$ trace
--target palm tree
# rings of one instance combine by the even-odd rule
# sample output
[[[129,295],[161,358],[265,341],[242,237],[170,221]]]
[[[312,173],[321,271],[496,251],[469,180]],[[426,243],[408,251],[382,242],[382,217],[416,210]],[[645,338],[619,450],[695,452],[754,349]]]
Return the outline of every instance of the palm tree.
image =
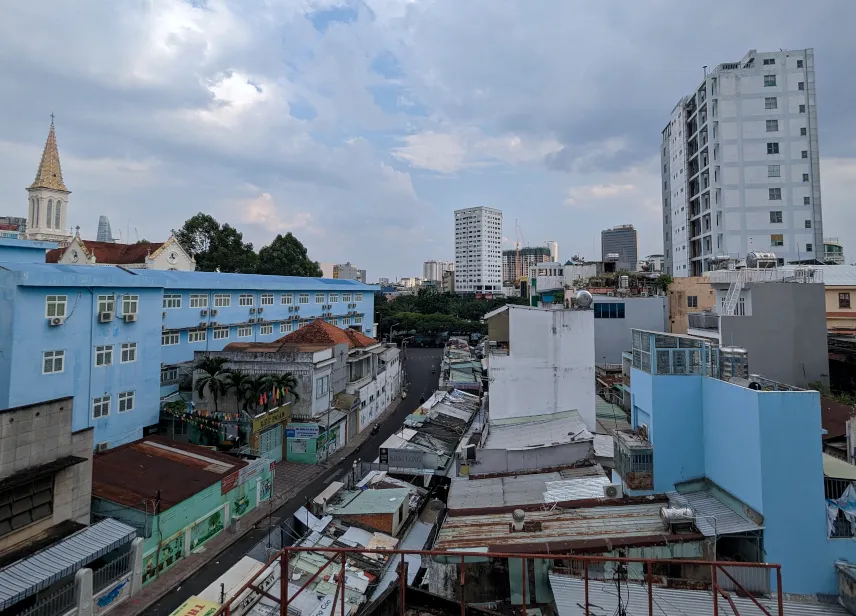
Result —
[[[238,370],[232,370],[228,375],[228,385],[230,390],[234,391],[239,407],[247,413],[249,404],[257,397],[252,389],[251,377],[248,373]]]
[[[228,360],[220,357],[211,357],[207,356],[198,363],[195,369],[203,373],[196,381],[196,389],[197,393],[201,398],[205,398],[206,388],[211,395],[214,405],[214,412],[218,412],[219,399],[229,391],[229,376],[230,370],[224,366]]]
[[[295,376],[291,373],[282,373],[280,374],[267,374],[262,377],[264,383],[266,387],[265,391],[270,392],[274,390],[280,390],[284,389],[288,391],[288,395],[296,401],[300,399],[300,397],[296,390],[298,382]]]
[[[246,378],[246,387],[245,394],[249,404],[253,410],[253,414],[256,414],[259,406],[260,406],[259,399],[267,389],[264,375],[251,375]]]

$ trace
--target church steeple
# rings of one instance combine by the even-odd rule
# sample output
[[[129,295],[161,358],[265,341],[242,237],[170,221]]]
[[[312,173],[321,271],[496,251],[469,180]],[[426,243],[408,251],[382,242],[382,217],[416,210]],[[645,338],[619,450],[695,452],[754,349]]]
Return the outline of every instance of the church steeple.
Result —
[[[27,189],[29,194],[28,215],[28,238],[36,240],[55,241],[62,245],[70,241],[72,234],[67,230],[67,212],[70,192],[63,181],[53,119],[52,114],[49,132],[35,179]]]
[[[63,181],[52,113],[49,132],[35,179],[28,189],[47,189],[70,193]]]

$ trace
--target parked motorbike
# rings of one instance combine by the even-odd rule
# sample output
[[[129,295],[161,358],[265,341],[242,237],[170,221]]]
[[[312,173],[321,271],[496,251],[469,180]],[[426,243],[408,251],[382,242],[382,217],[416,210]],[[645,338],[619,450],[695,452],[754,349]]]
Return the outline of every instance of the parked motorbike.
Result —
[[[375,424],[372,429],[371,432],[372,435],[374,435],[378,433],[380,428],[379,424]]]

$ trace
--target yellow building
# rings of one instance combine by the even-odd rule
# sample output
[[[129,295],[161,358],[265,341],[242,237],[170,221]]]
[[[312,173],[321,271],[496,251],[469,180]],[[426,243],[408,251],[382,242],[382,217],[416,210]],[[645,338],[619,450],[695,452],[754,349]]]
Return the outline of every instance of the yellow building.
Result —
[[[856,266],[841,265],[823,267],[823,271],[826,294],[826,308],[827,326],[830,331],[839,330],[856,330]]]
[[[670,286],[668,291],[669,305],[669,325],[671,333],[686,334],[688,329],[688,313],[715,310],[716,296],[706,276],[675,278]]]

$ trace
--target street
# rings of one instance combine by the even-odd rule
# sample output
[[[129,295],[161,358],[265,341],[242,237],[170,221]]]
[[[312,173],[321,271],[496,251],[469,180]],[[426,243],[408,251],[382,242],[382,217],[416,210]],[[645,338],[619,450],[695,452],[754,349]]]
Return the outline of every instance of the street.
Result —
[[[350,469],[356,459],[373,460],[378,456],[379,446],[392,434],[398,430],[406,417],[418,408],[420,397],[427,398],[437,387],[442,349],[407,348],[405,360],[405,380],[410,382],[407,398],[401,402],[396,410],[382,422],[378,434],[368,438],[358,450],[350,453],[342,460],[311,482],[293,498],[272,513],[286,523],[305,501],[314,497],[328,485],[331,479],[346,469]],[[167,616],[182,604],[187,597],[199,593],[227,571],[242,557],[248,554],[258,543],[266,538],[269,530],[265,524],[260,524],[228,548],[214,560],[180,585],[176,590],[167,594],[143,612],[148,616]],[[437,371],[432,374],[432,366]]]

